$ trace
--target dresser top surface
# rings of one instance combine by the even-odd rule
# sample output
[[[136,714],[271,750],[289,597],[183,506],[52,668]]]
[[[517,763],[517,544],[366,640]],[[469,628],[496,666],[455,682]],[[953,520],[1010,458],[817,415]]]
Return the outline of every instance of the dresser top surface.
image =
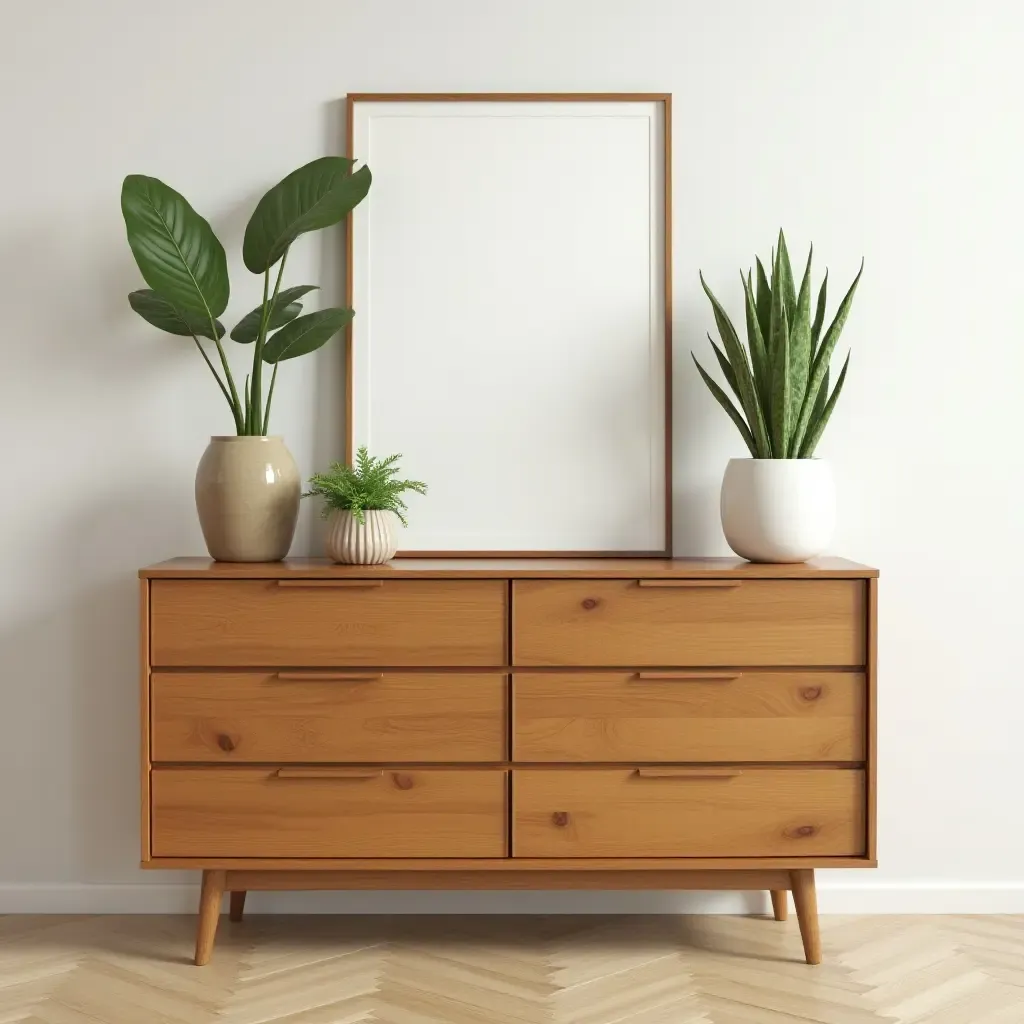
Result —
[[[329,579],[448,578],[492,579],[559,578],[680,578],[812,579],[831,578],[865,578],[877,576],[879,570],[838,557],[821,557],[803,563],[783,564],[752,563],[733,557],[681,558],[531,558],[527,559],[419,558],[398,558],[384,565],[357,566],[339,565],[322,558],[291,558],[275,563],[236,563],[216,562],[206,557],[177,557],[139,570],[140,577],[154,579],[262,579],[317,578]]]

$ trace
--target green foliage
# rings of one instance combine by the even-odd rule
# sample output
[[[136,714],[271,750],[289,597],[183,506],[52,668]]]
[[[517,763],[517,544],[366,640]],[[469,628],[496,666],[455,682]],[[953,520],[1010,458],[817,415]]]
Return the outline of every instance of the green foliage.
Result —
[[[369,457],[366,445],[358,448],[355,467],[335,461],[326,473],[315,474],[310,480],[310,490],[304,493],[303,498],[317,495],[324,498],[323,516],[327,517],[332,510],[349,510],[360,524],[365,523],[364,510],[385,510],[394,512],[403,524],[408,525],[404,514],[408,507],[400,496],[409,490],[424,495],[428,487],[421,481],[395,479],[398,472],[397,462],[403,456],[395,454],[383,459]]]
[[[784,235],[780,229],[769,281],[760,258],[756,259],[756,285],[752,273],[740,277],[744,291],[747,343],[745,348],[726,312],[701,276],[702,287],[710,300],[723,347],[711,344],[736,404],[692,356],[709,390],[735,424],[753,458],[811,458],[845,382],[849,354],[835,386],[829,395],[829,364],[850,309],[863,269],[864,262],[822,337],[827,295],[827,270],[819,291],[813,321],[811,315],[812,245],[798,291],[796,287]]]
[[[290,245],[302,234],[337,224],[367,195],[372,178],[368,167],[352,172],[352,159],[325,156],[292,172],[263,196],[248,223],[243,244],[243,261],[252,272],[263,275],[263,302],[237,323],[229,336],[240,344],[254,344],[252,367],[240,396],[222,340],[226,330],[218,319],[227,306],[230,290],[225,251],[208,222],[199,215],[180,194],[155,177],[128,175],[122,185],[121,204],[129,245],[148,288],[129,293],[129,305],[150,324],[169,334],[192,337],[230,408],[238,435],[266,435],[279,362],[315,351],[333,337],[354,315],[352,310],[336,308],[320,310],[300,318],[302,304],[297,300],[317,287],[309,285],[280,288]],[[264,404],[262,373],[264,362],[275,366]],[[212,340],[221,367],[218,371],[199,338]],[[269,271],[279,263],[273,290]]]

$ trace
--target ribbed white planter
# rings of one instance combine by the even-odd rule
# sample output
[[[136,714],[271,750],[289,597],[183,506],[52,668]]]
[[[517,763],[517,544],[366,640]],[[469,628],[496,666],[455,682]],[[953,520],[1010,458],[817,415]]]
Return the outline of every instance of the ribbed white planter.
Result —
[[[748,459],[731,459],[724,474],[721,495],[721,512],[723,528],[727,541],[735,553],[751,561],[788,563],[805,561],[824,552],[833,537],[836,515],[836,501],[834,480],[829,463],[818,459]]]
[[[344,564],[382,564],[393,558],[397,550],[394,535],[395,514],[389,511],[367,510],[363,513],[365,522],[361,525],[350,511],[334,510],[328,520],[327,553],[332,560]]]

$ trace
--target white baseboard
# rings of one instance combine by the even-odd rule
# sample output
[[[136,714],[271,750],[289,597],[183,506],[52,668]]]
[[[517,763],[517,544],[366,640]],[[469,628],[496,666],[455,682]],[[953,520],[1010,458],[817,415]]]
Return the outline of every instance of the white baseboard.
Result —
[[[767,912],[767,896],[763,893],[711,892],[690,893],[670,892],[378,892],[356,891],[348,892],[252,893],[246,907],[253,913],[356,914],[522,914],[651,913],[744,914]],[[1024,882],[881,882],[868,884],[830,883],[821,879],[818,886],[820,912],[829,914],[1024,914]],[[159,914],[195,913],[198,895],[197,885],[181,883],[95,884],[85,883],[0,883],[0,914]]]

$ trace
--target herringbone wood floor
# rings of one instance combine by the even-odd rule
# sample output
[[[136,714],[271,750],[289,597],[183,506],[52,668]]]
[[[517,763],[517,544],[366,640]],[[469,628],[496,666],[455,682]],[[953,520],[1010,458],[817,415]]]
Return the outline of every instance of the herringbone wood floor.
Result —
[[[1024,1024],[1024,917],[892,917],[822,918],[825,962],[815,969],[802,963],[797,924],[753,917],[438,917],[430,918],[258,917],[233,925],[224,916],[211,966],[191,966],[194,920],[188,917],[0,917],[0,1024],[270,1024],[613,1024],[878,1024]]]

